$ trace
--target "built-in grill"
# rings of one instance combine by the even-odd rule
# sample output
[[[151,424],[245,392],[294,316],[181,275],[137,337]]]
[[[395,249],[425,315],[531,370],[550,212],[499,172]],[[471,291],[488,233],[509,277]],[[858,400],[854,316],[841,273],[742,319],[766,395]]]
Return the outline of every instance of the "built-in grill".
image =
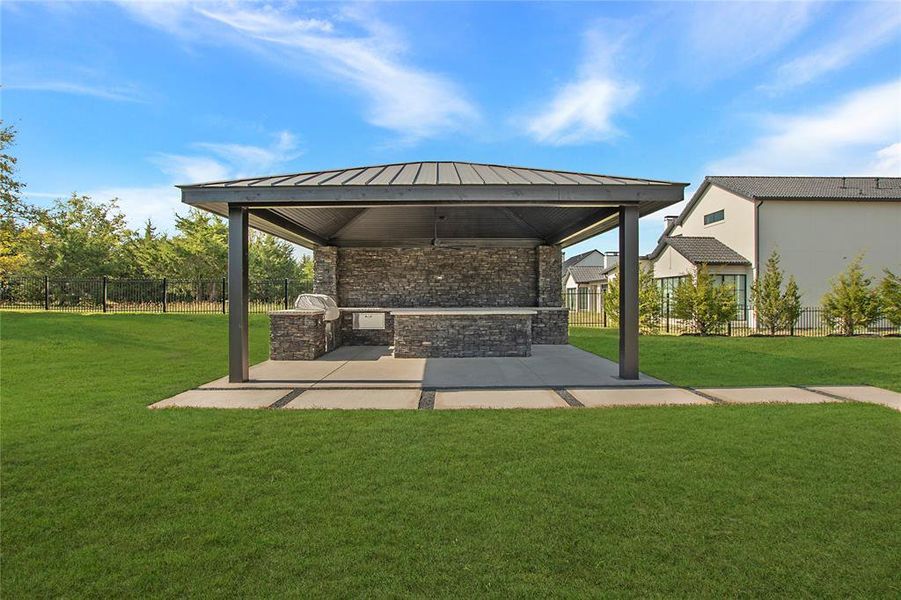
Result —
[[[338,319],[340,314],[336,301],[328,295],[320,294],[305,293],[298,296],[294,303],[294,309],[317,310],[324,310],[323,320],[327,321],[334,321]]]

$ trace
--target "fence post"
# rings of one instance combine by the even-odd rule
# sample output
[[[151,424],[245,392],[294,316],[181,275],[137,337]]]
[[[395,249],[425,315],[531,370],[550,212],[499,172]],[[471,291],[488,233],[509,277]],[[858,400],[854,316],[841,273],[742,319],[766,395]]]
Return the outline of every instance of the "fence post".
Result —
[[[288,278],[284,278],[284,309],[287,310],[288,308],[288,287],[289,283]]]
[[[108,284],[108,280],[107,276],[103,276],[102,281],[102,300],[103,312],[106,313],[107,311],[107,298]]]
[[[49,311],[50,307],[50,297],[49,280],[49,276],[45,275],[44,278],[44,309]]]
[[[162,283],[163,290],[162,291],[162,309],[163,313],[166,313],[168,308],[168,291],[167,278],[164,277]]]
[[[667,298],[666,305],[666,333],[670,333],[670,302],[669,298]]]
[[[727,322],[727,336],[731,337],[732,335],[732,322],[731,320]]]
[[[222,314],[226,314],[226,300],[227,278],[223,276],[222,280],[221,295],[221,310]]]

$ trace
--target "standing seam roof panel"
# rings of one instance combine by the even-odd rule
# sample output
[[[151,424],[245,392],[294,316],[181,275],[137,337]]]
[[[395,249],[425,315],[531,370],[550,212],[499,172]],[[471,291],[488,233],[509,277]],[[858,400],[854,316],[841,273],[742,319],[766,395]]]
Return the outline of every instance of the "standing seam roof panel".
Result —
[[[438,163],[438,184],[449,184],[453,185],[460,184],[460,178],[458,175],[453,163]]]
[[[454,163],[462,184],[473,184],[477,185],[485,183],[473,167],[472,165],[465,163]]]
[[[420,184],[433,185],[438,183],[438,171],[437,164],[433,162],[422,162],[414,184]]]
[[[388,185],[402,169],[402,165],[388,165],[374,178],[369,183],[373,185]]]
[[[512,184],[531,184],[531,182],[524,178],[518,175],[513,171],[505,167],[497,166],[490,167],[501,177],[505,180],[505,183]]]
[[[415,182],[417,174],[422,163],[409,163],[404,165],[401,171],[397,176],[392,183],[394,185],[411,185]]]
[[[473,168],[483,180],[485,184],[502,184],[506,183],[502,177],[487,165],[475,164],[474,163]]]

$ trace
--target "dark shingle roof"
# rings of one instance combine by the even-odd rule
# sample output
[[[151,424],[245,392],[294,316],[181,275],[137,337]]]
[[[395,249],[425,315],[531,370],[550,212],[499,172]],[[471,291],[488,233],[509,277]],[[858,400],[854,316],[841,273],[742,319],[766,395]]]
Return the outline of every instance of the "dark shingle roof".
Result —
[[[670,246],[694,264],[717,264],[750,265],[750,261],[714,237],[697,237],[675,236],[663,238],[662,242]]]
[[[774,177],[752,176],[707,176],[706,181],[747,197],[758,199],[826,199],[847,200],[851,199],[868,200],[880,199],[901,200],[901,177]]]
[[[576,283],[587,283],[606,279],[606,274],[610,271],[614,270],[615,266],[605,268],[601,266],[575,266],[569,268],[568,273],[572,276]]]

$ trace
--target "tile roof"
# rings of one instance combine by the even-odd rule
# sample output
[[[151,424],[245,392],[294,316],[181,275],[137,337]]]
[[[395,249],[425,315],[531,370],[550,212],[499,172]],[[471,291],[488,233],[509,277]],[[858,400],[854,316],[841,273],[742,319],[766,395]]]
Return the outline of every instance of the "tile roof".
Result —
[[[878,199],[901,200],[901,177],[775,177],[753,176],[709,176],[704,180],[749,198],[762,199],[824,199],[847,200],[852,199],[869,200]]]
[[[563,261],[563,271],[564,273],[571,267],[576,265],[582,260],[591,254],[595,252],[601,252],[597,250],[589,250],[589,251],[578,254],[568,258]]]
[[[569,268],[568,273],[571,274],[576,283],[586,283],[605,280],[608,272],[615,270],[616,265],[605,268],[601,266],[574,266]]]
[[[411,162],[328,170],[192,184],[178,187],[194,188],[201,187],[320,187],[343,186],[475,185],[528,185],[577,186],[671,186],[671,182],[658,180],[620,177],[589,173],[465,162],[438,161],[434,162]]]
[[[662,243],[670,246],[694,264],[717,264],[750,265],[750,261],[714,237],[697,237],[675,236],[662,238]]]

